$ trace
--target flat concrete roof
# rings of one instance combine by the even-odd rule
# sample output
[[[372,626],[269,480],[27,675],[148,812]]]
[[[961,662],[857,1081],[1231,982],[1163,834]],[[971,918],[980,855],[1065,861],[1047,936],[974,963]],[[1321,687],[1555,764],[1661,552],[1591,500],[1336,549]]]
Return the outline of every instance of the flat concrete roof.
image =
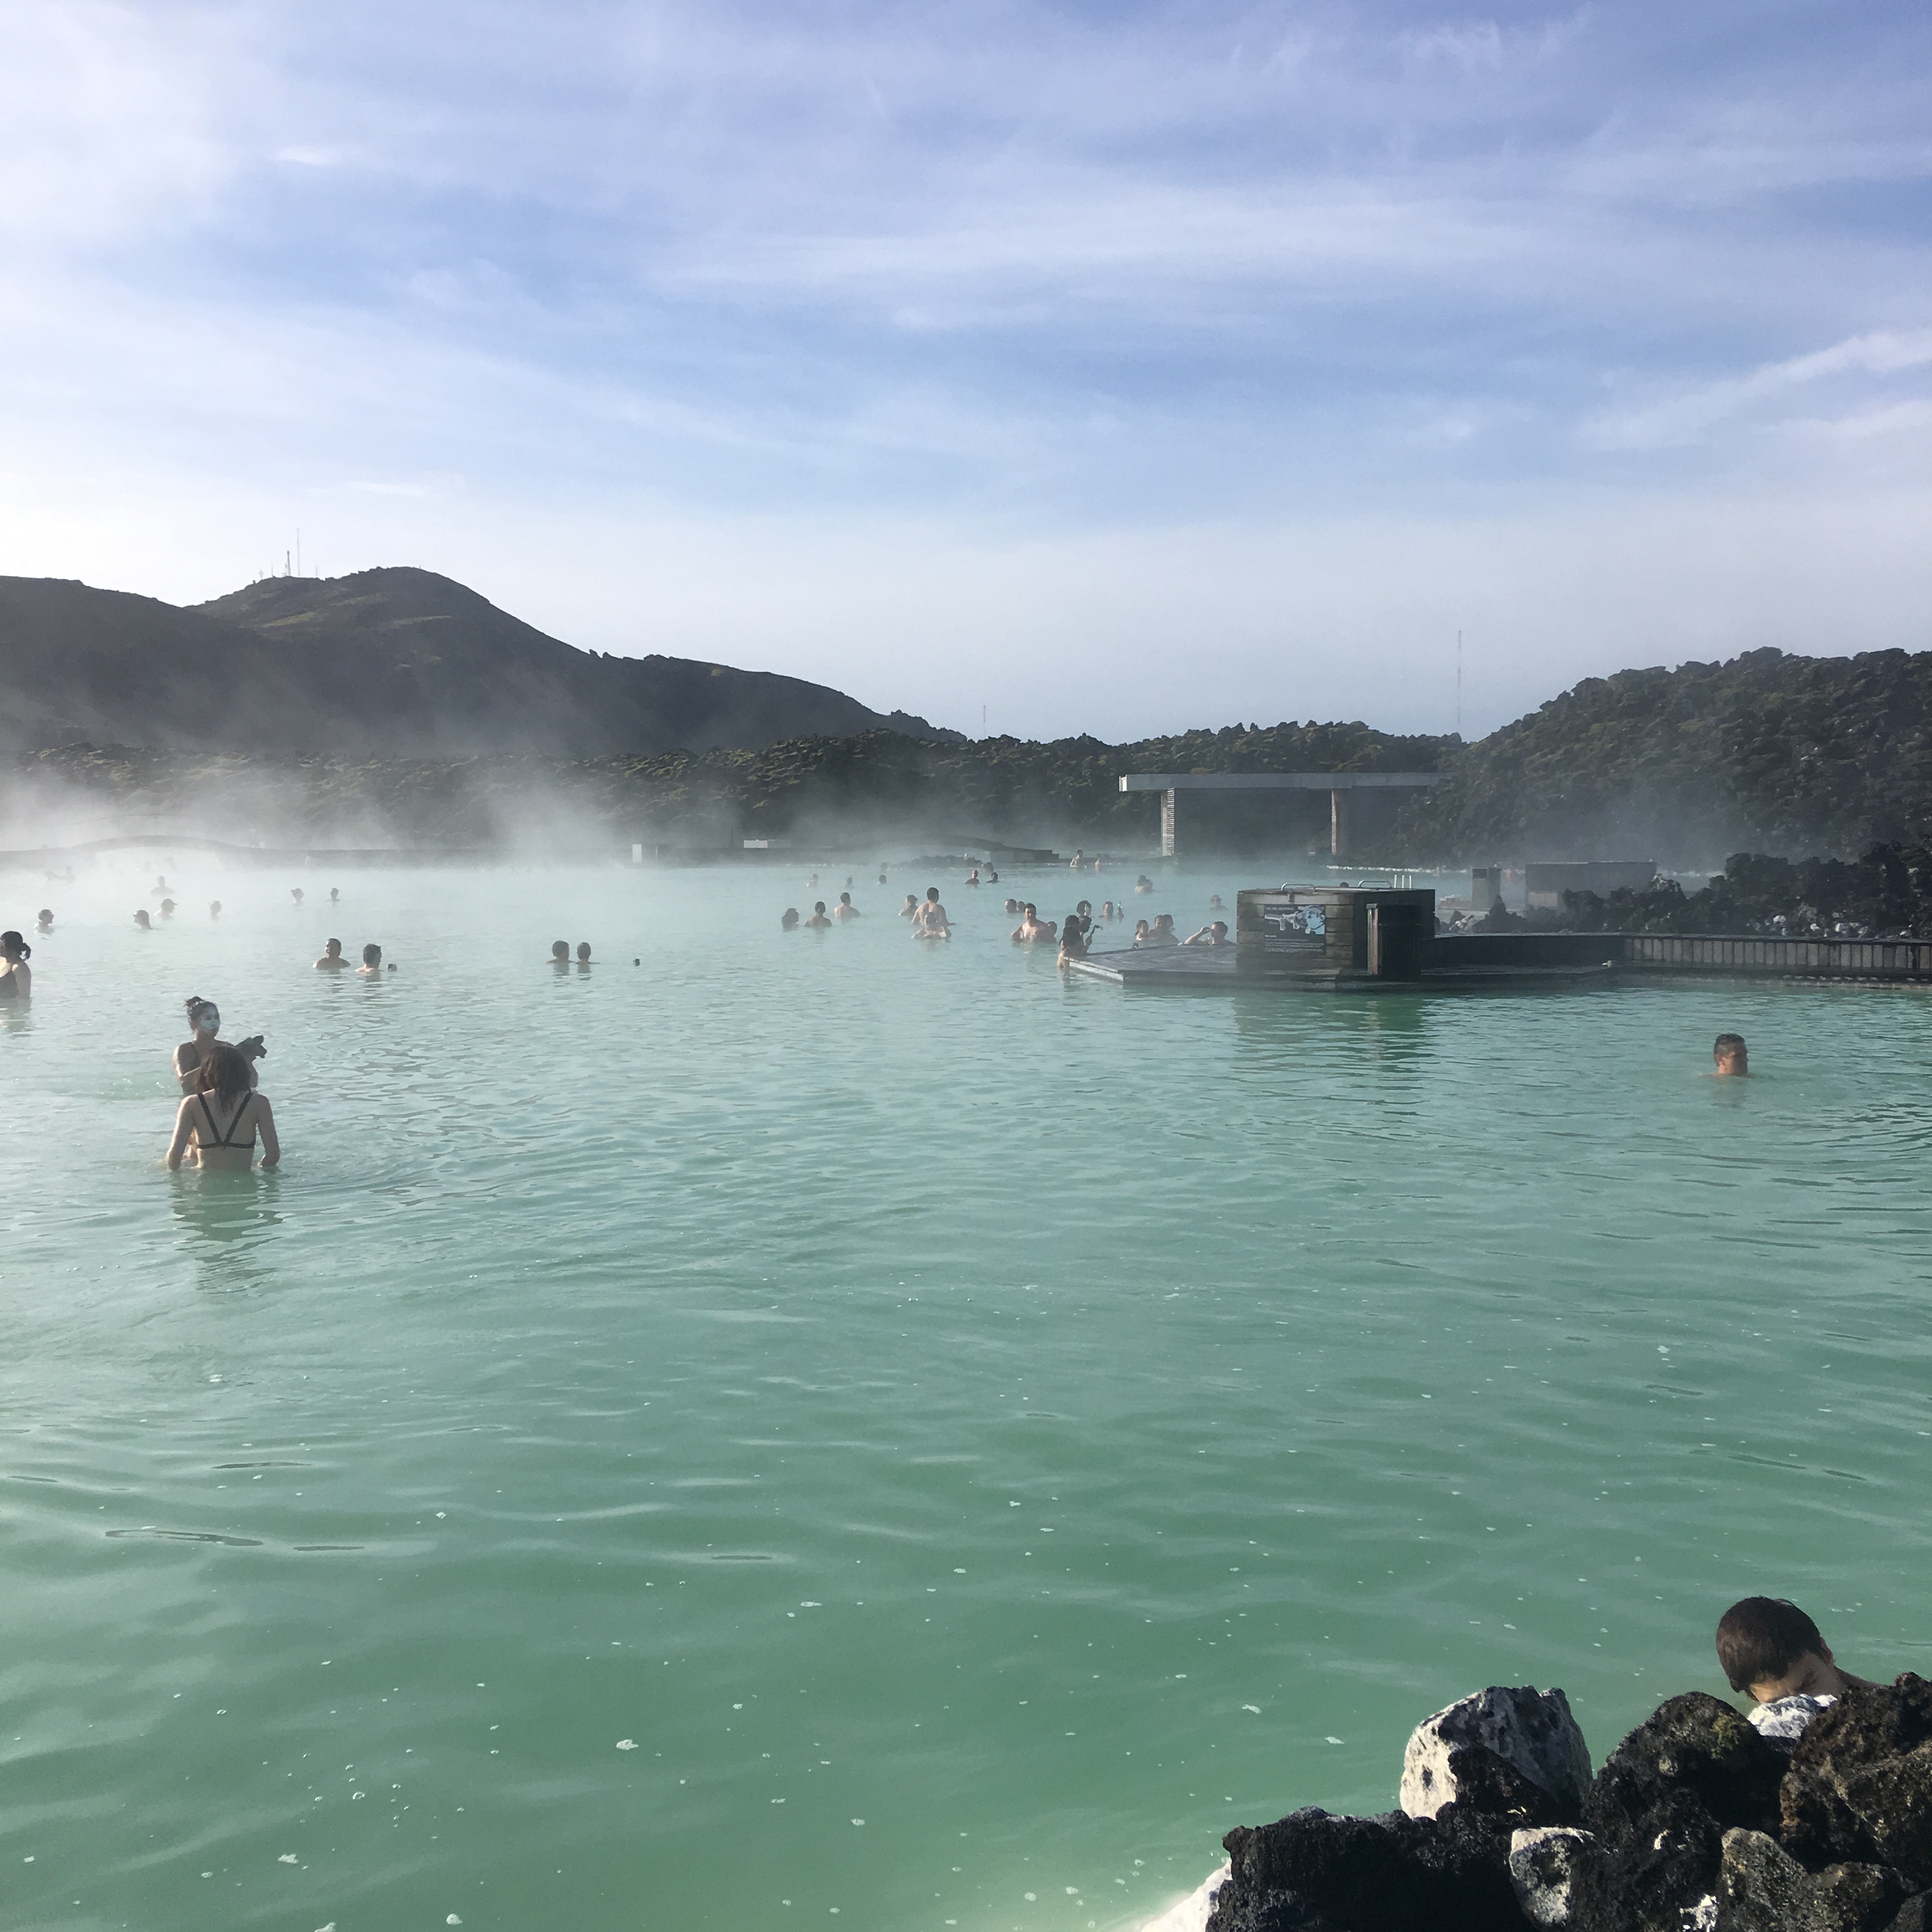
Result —
[[[1444,775],[1438,772],[1295,772],[1222,774],[1202,773],[1143,773],[1123,775],[1118,781],[1121,792],[1189,790],[1304,790],[1329,791],[1360,788],[1428,788],[1442,783]]]

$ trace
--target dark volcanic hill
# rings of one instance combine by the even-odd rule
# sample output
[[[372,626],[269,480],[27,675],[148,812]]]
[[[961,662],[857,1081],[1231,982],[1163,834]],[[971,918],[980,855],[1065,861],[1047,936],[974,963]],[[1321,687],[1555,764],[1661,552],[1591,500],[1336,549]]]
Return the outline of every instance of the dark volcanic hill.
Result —
[[[354,758],[520,753],[577,758],[722,747],[752,748],[796,736],[843,736],[884,728],[936,736],[923,719],[877,713],[836,690],[799,679],[662,656],[620,658],[580,650],[533,628],[453,580],[423,570],[388,568],[335,579],[271,578],[190,610],[62,580],[0,578],[0,748],[25,752],[82,741],[183,751]]]
[[[1482,860],[1487,853],[1532,859],[1642,856],[1688,864],[1711,862],[1731,851],[1856,854],[1872,841],[1922,840],[1932,834],[1932,653],[1892,650],[1814,658],[1766,648],[1724,662],[1628,670],[1580,684],[1444,761],[1448,782],[1406,804],[1397,838],[1408,856]]]

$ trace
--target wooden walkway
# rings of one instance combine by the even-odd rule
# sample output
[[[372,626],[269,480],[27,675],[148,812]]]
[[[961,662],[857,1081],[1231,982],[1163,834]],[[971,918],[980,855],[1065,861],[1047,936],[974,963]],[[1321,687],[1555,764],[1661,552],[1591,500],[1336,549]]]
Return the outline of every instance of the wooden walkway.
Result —
[[[1781,939],[1761,936],[1634,934],[1511,933],[1439,936],[1428,942],[1421,980],[1373,980],[1358,974],[1335,979],[1241,974],[1233,947],[1218,951],[1178,946],[1100,952],[1069,965],[1072,972],[1131,989],[1401,992],[1481,990],[1602,984],[1617,976],[1778,980],[1805,983],[1932,985],[1932,940]]]

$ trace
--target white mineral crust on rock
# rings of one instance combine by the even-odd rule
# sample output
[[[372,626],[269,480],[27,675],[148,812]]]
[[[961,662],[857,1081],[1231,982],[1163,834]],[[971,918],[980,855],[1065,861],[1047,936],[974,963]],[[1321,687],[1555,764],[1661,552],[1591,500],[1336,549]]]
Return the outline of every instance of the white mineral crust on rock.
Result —
[[[1231,1865],[1225,1863],[1194,1892],[1143,1927],[1143,1932],[1204,1932],[1213,1909],[1214,1894],[1231,1877]]]
[[[1493,1687],[1466,1697],[1426,1720],[1413,1732],[1406,1748],[1400,1792],[1401,1809],[1412,1816],[1431,1817],[1457,1797],[1450,1757],[1455,1749],[1480,1747],[1491,1751],[1574,1814],[1580,1811],[1592,1774],[1587,1747],[1562,1690]]]
[[[1513,1832],[1508,1862],[1510,1880],[1522,1910],[1534,1925],[1546,1928],[1561,1928],[1568,1924],[1575,1862],[1580,1851],[1592,1842],[1592,1834],[1572,1827],[1522,1828]]]
[[[1794,1744],[1816,1716],[1837,1701],[1834,1696],[1798,1694],[1757,1706],[1748,1714],[1749,1720],[1768,1742]]]

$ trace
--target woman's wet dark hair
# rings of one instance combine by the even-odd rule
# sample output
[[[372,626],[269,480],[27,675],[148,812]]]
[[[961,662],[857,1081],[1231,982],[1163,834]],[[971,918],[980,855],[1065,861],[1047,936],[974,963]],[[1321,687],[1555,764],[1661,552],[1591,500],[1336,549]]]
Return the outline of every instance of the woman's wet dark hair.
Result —
[[[22,960],[31,958],[31,948],[18,931],[10,930],[0,934],[0,950],[4,950]]]
[[[250,1068],[248,1061],[236,1047],[220,1043],[212,1048],[202,1061],[196,1084],[198,1091],[212,1095],[228,1104],[238,1104],[250,1090]]]

